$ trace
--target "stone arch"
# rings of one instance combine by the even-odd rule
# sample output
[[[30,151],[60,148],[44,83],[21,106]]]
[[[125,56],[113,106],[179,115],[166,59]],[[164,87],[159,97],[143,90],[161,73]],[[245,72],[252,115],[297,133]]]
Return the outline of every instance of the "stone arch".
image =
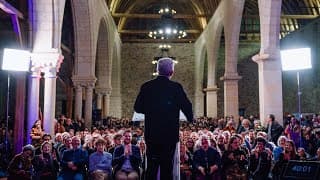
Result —
[[[206,96],[206,115],[209,117],[217,117],[218,113],[218,89],[216,80],[216,76],[217,72],[216,73],[216,68],[218,57],[219,50],[220,46],[220,42],[223,26],[221,21],[216,21],[214,26],[210,29],[209,34],[214,34],[214,36],[210,39],[208,35],[208,37],[207,48],[207,87],[205,88]]]
[[[205,40],[202,35],[196,42],[195,45],[195,98],[194,102],[195,102],[194,110],[195,116],[199,117],[204,115],[204,99],[203,86],[204,66],[204,60],[206,52],[206,47]]]
[[[96,86],[96,90],[102,89],[107,90],[107,89],[111,89],[111,68],[112,64],[111,60],[109,56],[109,52],[110,50],[108,42],[109,41],[108,36],[108,32],[107,25],[104,19],[101,19],[97,38],[96,54],[95,65],[95,75],[97,78]]]
[[[224,76],[220,79],[224,81],[224,116],[229,116],[233,115],[234,119],[238,119],[239,113],[239,106],[238,85],[238,81],[242,78],[238,74],[237,70],[238,60],[238,53],[241,21],[244,5],[245,0],[232,0],[228,1],[225,1],[223,9],[224,9],[224,15],[223,20],[225,43],[225,63]],[[232,11],[225,12],[230,9],[232,9]]]
[[[103,119],[104,118],[105,118],[109,112],[109,99],[111,88],[111,72],[112,60],[109,55],[110,53],[108,31],[107,23],[104,18],[101,18],[99,23],[99,27],[97,35],[96,48],[95,71],[95,75],[97,79],[95,86],[96,102],[95,106],[96,105],[94,109],[99,110],[100,110]]]
[[[121,117],[122,115],[122,110],[121,106],[122,102],[121,95],[121,67],[120,48],[119,44],[114,46],[113,45],[112,56],[112,62],[111,83],[112,89],[110,99],[110,104],[112,104],[112,106],[110,106],[110,115],[116,117]]]
[[[95,57],[93,49],[93,35],[91,27],[92,22],[91,21],[90,9],[88,1],[72,1],[72,6],[73,18],[75,33],[75,64],[74,75],[77,77],[81,77],[86,78],[90,77],[95,80],[94,73],[94,61]]]
[[[216,85],[216,65],[218,57],[218,51],[220,46],[220,42],[223,26],[223,4],[218,7],[216,12],[211,19],[207,27],[198,39],[195,44],[196,50],[196,60],[195,64],[196,68],[196,86],[195,98],[195,113],[197,116],[202,115],[206,115],[212,117],[217,117],[217,91],[218,89]],[[207,55],[207,87],[203,88],[203,82],[206,78],[203,78],[204,74],[205,58]],[[203,109],[204,105],[206,105],[206,110]],[[206,94],[203,94],[202,90],[204,90]],[[206,96],[206,101],[204,100],[204,96]],[[206,114],[203,113],[206,112]]]

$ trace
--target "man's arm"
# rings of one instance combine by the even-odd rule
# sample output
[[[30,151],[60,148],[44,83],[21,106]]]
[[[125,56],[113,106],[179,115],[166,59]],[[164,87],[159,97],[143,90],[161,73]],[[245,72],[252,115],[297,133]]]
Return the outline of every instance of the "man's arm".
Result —
[[[144,87],[143,85],[140,89],[140,91],[137,97],[134,105],[134,109],[136,112],[145,114],[144,103]]]
[[[179,83],[178,85],[178,89],[179,87],[178,91],[179,99],[180,108],[185,115],[187,119],[189,122],[193,122],[194,120],[192,108],[192,105],[185,92],[183,88]]]

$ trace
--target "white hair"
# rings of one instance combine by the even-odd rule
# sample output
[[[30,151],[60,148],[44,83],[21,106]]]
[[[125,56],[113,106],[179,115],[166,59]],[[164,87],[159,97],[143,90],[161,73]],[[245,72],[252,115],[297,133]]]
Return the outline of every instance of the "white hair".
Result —
[[[171,76],[173,71],[174,71],[174,63],[172,59],[168,57],[164,57],[164,58],[159,59],[157,65],[157,72],[160,74],[158,75]]]

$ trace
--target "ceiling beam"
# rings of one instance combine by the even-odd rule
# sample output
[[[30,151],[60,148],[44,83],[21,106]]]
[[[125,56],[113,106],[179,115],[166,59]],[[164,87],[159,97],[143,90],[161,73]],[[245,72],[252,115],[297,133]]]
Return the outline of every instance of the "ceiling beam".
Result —
[[[119,33],[124,34],[147,34],[151,31],[154,31],[152,30],[120,30]],[[189,29],[191,30],[186,30],[185,29],[186,33],[191,34],[200,34],[202,31],[194,29]]]
[[[161,15],[159,14],[139,14],[123,13],[114,13],[111,15],[115,18],[121,18],[123,17],[128,18],[132,18],[149,19],[160,19],[161,17]],[[175,19],[195,19],[201,17],[205,17],[207,16],[203,14],[198,15],[186,14],[177,14],[172,17]]]
[[[146,43],[188,43],[193,42],[197,39],[194,38],[182,39],[170,39],[166,40],[156,39],[124,39],[126,38],[122,39],[122,42],[129,42]]]
[[[139,14],[121,13],[114,13],[111,15],[115,18],[121,18],[123,17],[128,18],[132,18],[149,19],[160,19],[161,17],[161,15],[157,14]],[[281,15],[281,18],[288,19],[313,19],[319,17],[318,15],[305,15],[294,14],[290,15]],[[175,19],[194,19],[202,17],[206,17],[208,15],[201,14],[197,15],[187,14],[177,14],[172,17]],[[243,15],[243,18],[253,18],[258,19],[259,17],[259,15]]]

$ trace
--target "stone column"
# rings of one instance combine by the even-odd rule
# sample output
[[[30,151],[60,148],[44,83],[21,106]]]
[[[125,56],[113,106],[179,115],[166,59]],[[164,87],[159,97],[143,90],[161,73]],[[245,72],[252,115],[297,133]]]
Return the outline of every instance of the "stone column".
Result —
[[[195,96],[194,113],[196,117],[203,116],[204,114],[204,94],[201,89],[199,90],[196,89]]]
[[[238,49],[240,29],[243,10],[244,4],[244,0],[230,0],[226,1],[224,23],[225,45],[225,72],[224,76],[220,79],[224,81],[224,115],[226,116],[233,115],[238,120],[238,80],[242,78],[237,74]],[[229,10],[232,9],[232,11]]]
[[[50,51],[40,52],[33,52],[32,57],[32,64],[36,67],[38,66],[42,68],[42,72],[44,72],[45,83],[44,88],[44,105],[43,122],[43,126],[45,131],[53,136],[54,134],[54,126],[55,114],[56,92],[56,74],[58,71],[63,60],[63,56],[59,53],[59,49],[50,49]]]
[[[110,97],[111,91],[106,91],[106,92],[103,97],[103,118],[105,118],[111,114],[109,114],[110,112]]]
[[[282,0],[258,0],[259,6],[261,37],[261,48],[259,54],[254,56],[252,59],[258,64],[259,82],[259,108],[260,118],[263,124],[265,121],[268,114],[274,114],[278,122],[282,124],[283,118],[282,85],[282,78],[279,43],[280,23],[281,6]]]
[[[41,74],[40,76],[41,70],[40,72],[40,67],[32,67],[31,70],[31,75],[29,76],[28,83],[28,94],[27,105],[28,103],[27,110],[27,143],[30,144],[31,142],[31,136],[30,138],[31,129],[34,123],[38,118],[39,120],[39,96],[40,84],[40,80]]]
[[[26,87],[26,73],[24,72],[17,72],[15,73],[16,81],[16,101],[15,108],[14,133],[14,137],[13,141],[14,149],[15,154],[20,153],[22,148],[24,144],[24,139],[20,137],[25,137],[24,123],[25,121],[25,107]]]
[[[90,83],[86,85],[85,90],[85,96],[86,94],[85,102],[85,127],[90,128],[91,128],[92,122],[92,107],[93,91],[94,83]]]
[[[206,116],[209,117],[217,117],[217,113],[218,111],[217,106],[218,108],[217,102],[218,98],[217,97],[217,91],[220,89],[215,86],[213,87],[209,87],[204,89],[204,90],[206,93]]]
[[[67,88],[67,109],[66,113],[67,117],[72,117],[73,107],[73,87],[68,85]]]
[[[227,116],[233,115],[235,120],[239,119],[238,118],[239,111],[238,92],[238,80],[242,79],[241,78],[240,76],[236,75],[233,76],[229,75],[225,76],[220,79],[224,81],[224,115]]]
[[[55,112],[56,92],[56,68],[54,67],[46,67],[45,70],[44,79],[45,77],[44,94],[44,107],[43,118],[44,116],[43,125],[44,131],[49,134],[54,135]]]
[[[79,84],[75,84],[75,101],[74,116],[75,119],[81,119],[82,117],[82,95],[83,97],[82,86]]]
[[[97,95],[97,109],[103,110],[102,109],[102,94],[98,92]]]

